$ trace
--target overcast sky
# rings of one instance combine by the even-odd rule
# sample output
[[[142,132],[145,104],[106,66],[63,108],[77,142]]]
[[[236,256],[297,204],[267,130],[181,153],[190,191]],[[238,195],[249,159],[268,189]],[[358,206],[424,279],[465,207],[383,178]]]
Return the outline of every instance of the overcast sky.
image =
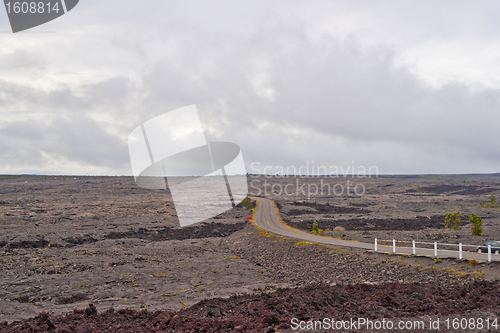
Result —
[[[51,22],[21,33],[12,34],[5,9],[0,7],[0,173],[132,175],[126,139],[135,127],[154,117],[184,106],[196,104],[208,139],[212,141],[229,141],[240,145],[249,173],[268,166],[301,166],[310,163],[326,166],[377,166],[380,174],[448,173],[500,173],[500,1],[289,1],[234,1],[82,0],[71,12]]]

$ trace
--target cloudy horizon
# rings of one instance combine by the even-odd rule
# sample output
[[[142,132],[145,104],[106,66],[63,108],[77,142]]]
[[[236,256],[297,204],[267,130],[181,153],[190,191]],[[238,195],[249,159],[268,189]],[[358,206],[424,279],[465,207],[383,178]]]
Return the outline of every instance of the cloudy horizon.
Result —
[[[500,121],[500,24],[497,19],[500,4],[483,1],[402,2],[392,1],[285,1],[237,3],[230,1],[190,2],[121,1],[117,3],[82,0],[71,12],[51,22],[13,35],[4,9],[0,9],[0,174],[132,175],[126,138],[139,125],[161,114],[195,103],[207,138],[211,142],[233,142],[241,147],[248,173],[253,163],[275,167],[299,167],[309,163],[331,167],[376,166],[380,174],[455,174],[500,173],[499,134],[495,127]]]

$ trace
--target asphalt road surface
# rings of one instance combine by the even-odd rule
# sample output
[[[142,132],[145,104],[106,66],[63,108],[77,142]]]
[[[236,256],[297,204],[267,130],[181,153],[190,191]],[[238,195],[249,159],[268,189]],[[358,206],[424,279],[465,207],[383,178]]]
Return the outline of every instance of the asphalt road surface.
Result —
[[[273,201],[263,198],[251,197],[259,202],[255,220],[256,225],[275,234],[290,237],[309,242],[315,242],[330,245],[355,247],[375,251],[375,243],[366,243],[354,241],[342,240],[316,235],[295,229],[285,225],[278,220],[278,211]],[[422,256],[444,258],[459,258],[458,245],[456,251],[440,249],[438,245],[437,256],[435,256],[434,249],[428,249],[416,248],[415,255]],[[488,253],[479,254],[481,253],[462,251],[462,259],[475,259],[479,261],[488,261]],[[397,246],[395,254],[413,254],[413,249],[410,242],[408,247]],[[377,251],[387,253],[393,252],[393,246],[377,245]],[[491,261],[500,261],[500,255],[495,254],[491,254]]]

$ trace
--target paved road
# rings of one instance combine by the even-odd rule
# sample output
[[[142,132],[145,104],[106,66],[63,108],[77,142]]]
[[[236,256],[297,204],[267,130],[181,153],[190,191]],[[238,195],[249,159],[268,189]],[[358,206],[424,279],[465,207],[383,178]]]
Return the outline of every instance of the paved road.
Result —
[[[320,236],[309,233],[288,227],[280,222],[277,215],[277,210],[273,201],[263,198],[252,197],[253,200],[258,200],[259,204],[256,214],[256,219],[255,223],[262,228],[276,234],[294,238],[310,242],[316,242],[324,244],[342,246],[346,246],[371,250],[375,249],[374,243],[367,243],[343,240]],[[464,252],[462,258],[465,259],[474,259],[483,261],[487,261],[487,254],[481,254],[474,252]],[[442,258],[450,257],[451,258],[459,258],[458,247],[457,245],[457,251],[441,250],[438,247],[437,257]],[[434,249],[422,249],[418,248],[415,255],[423,256],[434,257]],[[396,254],[413,254],[413,249],[410,247],[396,247]],[[378,245],[377,251],[386,253],[393,252],[392,246],[388,246]],[[492,254],[491,256],[493,261],[500,261],[500,255]]]

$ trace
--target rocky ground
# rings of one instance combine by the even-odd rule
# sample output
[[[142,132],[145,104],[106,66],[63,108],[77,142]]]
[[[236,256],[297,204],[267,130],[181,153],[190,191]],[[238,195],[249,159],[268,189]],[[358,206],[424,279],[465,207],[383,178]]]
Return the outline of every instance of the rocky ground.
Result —
[[[175,211],[167,192],[138,189],[130,178],[68,177],[24,177],[0,179],[0,240],[2,248],[0,289],[0,332],[27,332],[54,327],[57,332],[153,332],[290,331],[291,317],[305,320],[325,318],[412,318],[481,316],[493,319],[499,316],[500,292],[500,264],[475,264],[448,259],[438,262],[428,258],[395,256],[348,248],[323,246],[280,237],[245,224],[250,211],[239,207],[199,225],[183,228],[176,226]],[[279,203],[284,219],[307,230],[313,219],[331,221],[332,236],[352,239],[379,236],[412,236],[416,239],[439,237],[444,241],[480,242],[497,237],[498,208],[477,207],[499,188],[500,179],[493,176],[468,177],[365,179],[366,196],[304,196],[268,195]],[[473,211],[483,216],[486,226],[483,238],[468,238],[466,225],[460,233],[443,229],[439,219],[450,210],[460,210],[465,216]],[[426,193],[413,193],[418,183]],[[310,178],[305,181],[312,184],[321,180]],[[274,179],[285,186],[287,179]],[[328,179],[334,183],[346,179]]]
[[[498,283],[484,282],[470,283],[455,287],[442,287],[437,284],[417,284],[349,285],[334,286],[314,285],[292,289],[280,289],[271,293],[261,292],[251,295],[233,296],[228,299],[214,299],[202,301],[187,309],[178,312],[156,311],[157,312],[112,309],[100,314],[92,304],[83,310],[76,310],[66,316],[51,316],[45,312],[31,320],[0,326],[0,332],[34,332],[39,331],[72,332],[241,332],[279,332],[292,331],[293,317],[304,322],[304,326],[328,318],[332,321],[349,321],[353,318],[362,318],[374,322],[391,321],[397,325],[398,321],[421,322],[423,329],[412,329],[407,331],[422,332],[432,331],[428,322],[440,318],[441,324],[439,331],[450,331],[445,328],[445,320],[461,319],[465,317],[452,316],[458,313],[469,318],[488,318],[493,324],[499,314],[500,290]],[[480,332],[495,331],[495,329],[452,330],[458,332]],[[357,326],[354,331],[373,331],[364,326]],[[380,329],[379,332],[389,332],[393,330]],[[328,329],[319,331],[332,331]]]
[[[277,193],[268,197],[277,202],[284,221],[293,227],[311,232],[314,219],[318,222],[319,228],[325,230],[325,235],[338,238],[362,241],[371,243],[375,239],[391,239],[410,241],[432,242],[470,245],[478,245],[490,240],[500,240],[500,204],[490,205],[490,195],[500,198],[500,177],[495,175],[487,176],[419,176],[403,178],[357,178],[345,180],[341,178],[316,179],[318,178],[301,179],[299,184],[311,187],[311,193],[315,192],[315,186],[329,185],[332,189],[337,183],[346,187],[347,180],[353,184],[363,185],[366,193],[360,197],[351,190],[351,195],[336,196],[319,193],[309,198],[305,196],[289,196]],[[445,229],[445,214],[458,210],[462,216],[462,231]],[[483,236],[472,236],[469,221],[472,212],[481,216],[483,223]],[[477,246],[471,246],[463,250],[475,250]],[[421,193],[416,192],[416,187],[420,185]],[[281,179],[283,187],[287,180]]]
[[[140,311],[116,308],[112,303],[99,308],[90,303],[83,309],[72,311],[65,316],[56,316],[43,313],[30,320],[14,322],[0,326],[0,332],[32,332],[38,329],[44,330],[54,327],[56,332],[220,332],[229,331],[252,332],[291,332],[292,318],[305,321],[327,318],[338,320],[365,318],[372,320],[415,320],[427,322],[432,318],[436,319],[472,317],[488,318],[493,321],[500,316],[500,282],[488,281],[472,272],[489,265],[470,266],[467,262],[458,263],[446,262],[427,264],[433,261],[423,258],[399,257],[310,244],[301,244],[295,240],[272,236],[254,227],[250,227],[226,237],[220,245],[221,249],[241,256],[239,261],[252,263],[258,267],[254,275],[263,274],[278,283],[289,284],[289,288],[279,288],[269,280],[264,287],[251,293],[235,293],[228,298],[212,297],[176,312],[168,311],[154,311],[153,307]],[[498,267],[489,267],[496,270],[498,275]],[[428,330],[414,330],[420,332]]]
[[[221,215],[196,225],[182,228],[178,227],[173,202],[166,191],[154,191],[137,188],[130,177],[5,177],[0,182],[0,258],[0,319],[9,321],[32,317],[43,311],[66,313],[75,308],[84,308],[92,301],[98,308],[111,305],[117,308],[181,309],[206,298],[226,296],[236,292],[248,292],[265,287],[271,280],[262,274],[256,275],[257,265],[239,260],[234,255],[219,250],[221,239],[244,228],[251,211],[239,206]]]
[[[3,227],[0,231],[0,245],[8,248],[25,247],[46,247],[49,243],[53,247],[64,247],[116,237],[116,234],[129,236],[154,233],[153,238],[172,239],[185,239],[187,234],[191,236],[200,226],[210,228],[212,233],[207,233],[202,237],[213,236],[222,236],[218,233],[233,230],[234,226],[224,227],[220,224],[244,223],[249,212],[240,206],[223,214],[207,220],[195,229],[180,228],[172,198],[168,191],[143,189],[138,187],[131,177],[82,177],[8,176],[0,176],[0,223]],[[180,236],[166,236],[174,233]],[[213,228],[212,223],[220,223]]]

